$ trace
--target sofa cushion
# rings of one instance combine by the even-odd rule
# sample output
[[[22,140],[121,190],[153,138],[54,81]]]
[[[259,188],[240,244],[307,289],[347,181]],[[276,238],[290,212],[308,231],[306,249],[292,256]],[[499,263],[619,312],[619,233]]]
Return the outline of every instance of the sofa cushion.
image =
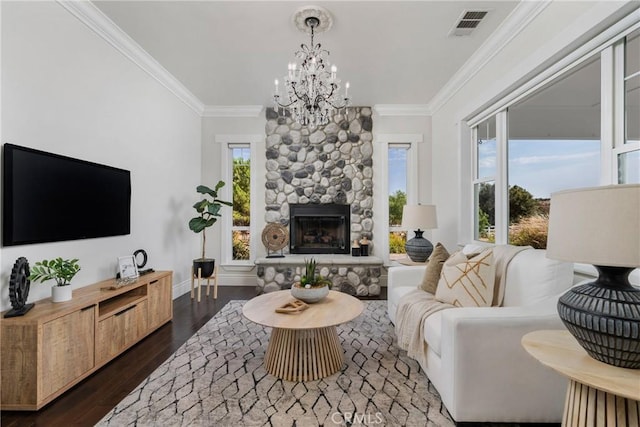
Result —
[[[507,268],[506,280],[504,294],[503,306],[526,306],[535,304],[550,297],[556,296],[572,286],[573,280],[573,264],[554,260],[548,259],[545,250],[530,249],[520,252],[512,259]]]
[[[495,278],[495,268],[492,249],[488,249],[470,259],[461,251],[453,254],[444,264],[436,292],[436,300],[460,307],[480,307],[491,306],[493,298],[493,293]]]
[[[448,259],[450,255],[444,246],[438,242],[428,261],[422,281],[420,285],[420,288],[425,291],[435,295],[443,264]]]
[[[434,351],[438,356],[441,356],[441,347],[442,315],[443,311],[439,311],[434,313],[427,317],[425,321],[424,328],[424,338],[430,350]]]

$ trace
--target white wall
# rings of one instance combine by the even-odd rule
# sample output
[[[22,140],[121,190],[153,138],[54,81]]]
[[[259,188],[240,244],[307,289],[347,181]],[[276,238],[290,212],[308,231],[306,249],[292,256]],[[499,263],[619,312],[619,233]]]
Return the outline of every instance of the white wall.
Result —
[[[191,205],[198,199],[194,189],[200,180],[201,118],[161,85],[55,2],[2,2],[2,121],[2,143],[9,142],[130,170],[132,180],[131,235],[125,236],[0,248],[0,309],[8,309],[8,280],[13,263],[19,256],[25,256],[33,266],[36,261],[54,257],[79,258],[82,269],[72,283],[75,289],[115,275],[118,256],[128,255],[142,247],[149,255],[148,267],[174,271],[174,286],[188,281],[191,261],[197,254],[198,239],[187,227]],[[49,284],[32,284],[29,302],[50,296]]]
[[[470,143],[468,139],[461,137],[465,130],[461,125],[466,118],[501,95],[508,93],[510,87],[530,76],[536,69],[548,64],[581,42],[585,42],[588,36],[631,10],[632,2],[571,2],[553,1],[520,33],[516,36],[490,61],[433,115],[433,201],[438,206],[439,228],[433,232],[434,240],[441,241],[449,249],[460,243],[465,243],[471,237],[469,224],[470,194],[463,187],[470,179],[468,159],[460,148]]]

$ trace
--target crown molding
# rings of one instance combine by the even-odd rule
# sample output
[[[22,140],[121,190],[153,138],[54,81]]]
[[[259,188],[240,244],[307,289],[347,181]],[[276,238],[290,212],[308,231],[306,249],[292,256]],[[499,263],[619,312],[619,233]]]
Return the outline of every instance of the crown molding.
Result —
[[[264,108],[262,105],[249,105],[227,106],[205,105],[202,114],[203,117],[239,117],[254,118],[259,117]]]
[[[437,112],[441,108],[471,79],[496,55],[503,49],[535,18],[550,4],[552,0],[542,1],[521,1],[500,25],[472,55],[432,99],[427,105],[432,114]]]
[[[373,106],[374,111],[380,116],[430,116],[432,112],[427,104],[377,104]]]
[[[79,1],[57,0],[58,3],[98,35],[110,44],[135,64],[154,78],[200,116],[204,110],[204,104],[177,79],[109,18],[90,1]]]

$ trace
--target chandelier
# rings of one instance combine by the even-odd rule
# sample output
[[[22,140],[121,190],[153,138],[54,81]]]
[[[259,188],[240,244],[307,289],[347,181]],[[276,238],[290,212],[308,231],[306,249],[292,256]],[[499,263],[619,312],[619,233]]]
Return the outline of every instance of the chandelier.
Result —
[[[332,23],[331,15],[326,9],[314,6],[301,9],[294,16],[294,20],[299,30],[310,33],[310,45],[301,44],[301,49],[294,54],[301,60],[300,64],[292,63],[288,64],[288,73],[284,80],[284,92],[281,96],[279,88],[279,81],[275,79],[275,87],[274,100],[276,109],[288,110],[293,120],[311,128],[327,124],[332,116],[341,109],[345,109],[351,103],[348,96],[349,82],[346,83],[344,93],[340,95],[340,80],[336,77],[337,67],[328,63],[325,58],[330,52],[322,48],[320,43],[315,44],[314,39],[315,33],[329,29]]]

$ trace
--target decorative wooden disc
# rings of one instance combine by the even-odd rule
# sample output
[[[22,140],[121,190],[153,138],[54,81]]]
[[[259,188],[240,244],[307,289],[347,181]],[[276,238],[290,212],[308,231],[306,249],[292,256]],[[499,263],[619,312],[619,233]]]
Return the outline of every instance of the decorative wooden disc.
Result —
[[[273,223],[266,226],[262,234],[262,241],[266,248],[271,251],[276,251],[284,248],[289,242],[289,236],[286,228],[280,224]]]

